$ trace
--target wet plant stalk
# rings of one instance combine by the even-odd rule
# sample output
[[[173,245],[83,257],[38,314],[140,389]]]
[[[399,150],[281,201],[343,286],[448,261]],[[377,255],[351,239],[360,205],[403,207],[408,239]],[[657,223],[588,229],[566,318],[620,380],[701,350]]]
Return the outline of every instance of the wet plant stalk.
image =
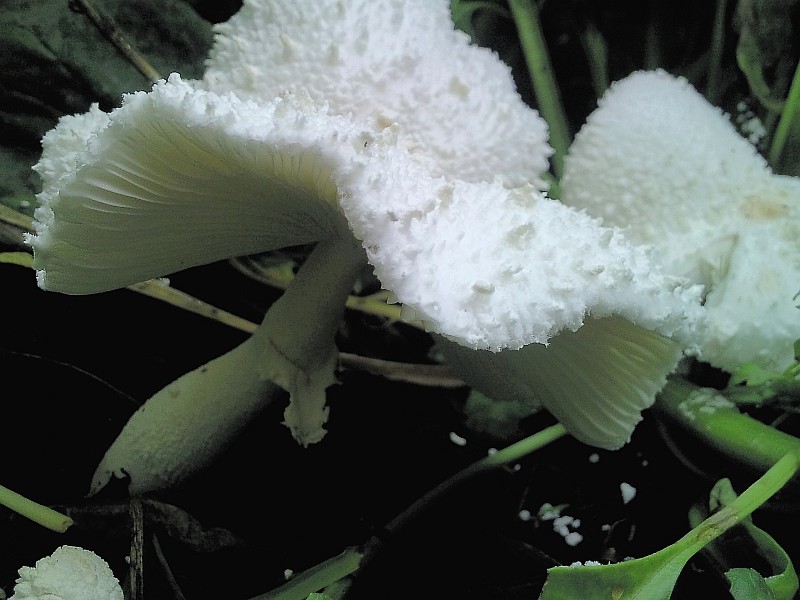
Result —
[[[71,518],[48,507],[33,501],[1,485],[0,486],[0,504],[44,527],[62,534],[74,523]]]
[[[700,387],[679,378],[671,378],[658,397],[654,409],[659,415],[733,460],[760,470],[767,470],[789,452],[800,454],[800,439],[780,431],[740,412],[735,406],[724,401],[724,395],[718,391]],[[712,402],[716,398],[722,402]]]
[[[785,104],[775,131],[769,151],[769,163],[773,168],[778,169],[782,160],[782,156],[788,137],[792,131],[800,131],[800,63],[798,63],[788,94]]]
[[[538,107],[549,128],[551,145],[555,152],[552,158],[553,171],[557,179],[561,179],[563,172],[563,162],[571,141],[566,116],[561,99],[558,85],[555,79],[552,66],[540,21],[538,8],[532,0],[509,0],[509,5],[519,38],[535,94]]]

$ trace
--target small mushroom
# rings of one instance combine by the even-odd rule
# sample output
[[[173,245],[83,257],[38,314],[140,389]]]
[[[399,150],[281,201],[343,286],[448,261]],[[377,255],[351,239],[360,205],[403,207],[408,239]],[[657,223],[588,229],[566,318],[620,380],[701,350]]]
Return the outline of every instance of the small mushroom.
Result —
[[[620,227],[634,243],[652,246],[654,258],[666,273],[686,277],[705,288],[706,323],[694,335],[701,359],[729,372],[744,362],[755,362],[768,369],[783,370],[794,360],[793,342],[800,337],[800,179],[774,174],[753,146],[741,136],[721,111],[706,101],[687,81],[662,71],[637,72],[612,85],[577,136],[566,160],[561,188],[563,201],[602,219],[605,225]]]
[[[492,53],[472,47],[442,16],[447,4],[420,0],[403,4],[401,10],[391,2],[316,2],[308,17],[288,2],[246,2],[244,12],[220,30],[205,81],[184,81],[175,73],[148,92],[126,96],[123,105],[104,118],[96,114],[66,119],[44,139],[44,153],[37,169],[44,179],[34,236],[30,237],[41,287],[63,293],[96,293],[216,260],[302,244],[317,244],[283,296],[271,307],[257,332],[243,344],[162,389],[134,415],[97,468],[91,491],[100,489],[112,475],[131,477],[132,494],[175,483],[200,466],[280,389],[289,391],[290,403],[283,416],[293,436],[304,446],[325,436],[325,389],[335,382],[337,352],[334,341],[347,293],[368,260],[384,286],[402,303],[406,317],[471,350],[517,349],[531,344],[545,344],[563,330],[579,330],[585,318],[619,315],[638,326],[680,338],[695,319],[693,289],[656,273],[642,251],[628,244],[617,231],[601,227],[595,219],[547,198],[537,186],[550,150],[540,133],[544,127],[535,112],[525,107],[512,86],[507,68]],[[335,39],[343,17],[348,27],[357,25],[362,10],[366,16],[365,35],[378,37],[372,44],[392,46],[394,77],[430,82],[417,95],[396,97],[401,85],[374,72],[369,53],[349,38],[327,70],[346,78],[355,103],[348,108],[347,96],[319,83],[317,71],[308,72],[308,60],[258,62],[261,47],[277,43],[289,58],[316,55],[309,47],[318,37]],[[270,91],[255,84],[291,67],[293,86],[287,78]],[[443,89],[430,73],[447,73],[470,86]],[[660,383],[676,362],[680,345],[668,344],[668,365],[653,380]],[[615,352],[640,357],[638,344],[620,338]],[[492,129],[502,132],[503,146],[483,128],[492,119],[501,119]],[[59,142],[73,133],[85,141],[85,149]]]
[[[106,561],[93,552],[79,547],[65,545],[58,548],[49,556],[38,560],[34,567],[23,567],[19,569],[19,575],[14,588],[14,593],[8,600],[123,600],[123,590]]]

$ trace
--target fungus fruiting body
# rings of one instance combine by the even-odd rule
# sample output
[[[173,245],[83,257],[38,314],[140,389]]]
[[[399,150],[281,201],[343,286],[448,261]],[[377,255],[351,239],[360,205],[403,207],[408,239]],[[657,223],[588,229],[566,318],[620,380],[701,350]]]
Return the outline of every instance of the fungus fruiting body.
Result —
[[[561,183],[563,201],[601,218],[605,225],[621,227],[632,241],[652,247],[655,260],[667,273],[688,278],[704,287],[704,305],[708,317],[694,335],[701,359],[729,371],[746,362],[754,362],[768,369],[783,370],[794,360],[794,341],[800,337],[800,179],[774,174],[753,146],[741,136],[720,110],[706,101],[685,79],[674,77],[663,71],[637,72],[613,85],[579,132],[566,160],[564,177]]]
[[[19,569],[19,577],[14,588],[14,593],[8,600],[123,600],[122,588],[106,561],[93,552],[79,547],[65,545],[58,548],[49,556],[38,560],[34,567],[23,567]]]
[[[627,323],[602,346],[640,362],[660,357],[636,373],[650,382],[642,386],[616,386],[620,394],[635,395],[612,433],[594,437],[574,428],[587,441],[613,447],[621,445],[674,364],[696,317],[697,289],[656,271],[644,251],[629,244],[617,231],[546,197],[540,177],[550,155],[544,122],[517,96],[507,68],[490,51],[473,47],[446,17],[447,3],[419,0],[398,6],[390,2],[320,1],[309,16],[289,2],[246,2],[242,12],[220,28],[205,79],[185,82],[177,74],[123,100],[122,106],[104,117],[95,110],[83,117],[69,117],[44,139],[44,154],[37,168],[44,181],[32,244],[41,287],[68,293],[96,293],[216,260],[303,244],[316,245],[283,297],[270,308],[258,332],[244,345],[181,378],[157,394],[131,420],[98,468],[92,488],[95,492],[114,474],[131,474],[133,492],[175,483],[232,434],[261,404],[289,392],[285,423],[301,445],[318,442],[325,434],[325,388],[334,383],[337,355],[334,339],[346,296],[367,261],[404,309],[404,314],[451,343],[495,355],[548,342],[563,331],[576,332],[588,317]],[[578,411],[567,422],[594,418],[591,381],[583,377]],[[387,75],[377,71],[370,43],[388,52]],[[338,30],[353,26],[367,29],[337,46]],[[193,434],[213,429],[215,420],[225,423],[211,441]],[[503,359],[483,370],[487,378],[506,363]],[[582,353],[574,368],[598,358]],[[414,94],[401,94],[402,79],[414,88]],[[172,410],[168,433],[161,414]],[[76,135],[84,144],[59,141]]]

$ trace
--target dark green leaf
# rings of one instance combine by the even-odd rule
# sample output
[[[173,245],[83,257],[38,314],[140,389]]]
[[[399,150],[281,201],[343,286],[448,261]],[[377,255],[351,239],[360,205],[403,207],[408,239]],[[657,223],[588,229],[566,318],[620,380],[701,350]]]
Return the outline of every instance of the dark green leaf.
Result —
[[[731,584],[730,590],[731,594],[735,600],[774,600],[775,596],[767,585],[763,577],[754,570],[746,568],[735,568],[730,570],[725,574]]]

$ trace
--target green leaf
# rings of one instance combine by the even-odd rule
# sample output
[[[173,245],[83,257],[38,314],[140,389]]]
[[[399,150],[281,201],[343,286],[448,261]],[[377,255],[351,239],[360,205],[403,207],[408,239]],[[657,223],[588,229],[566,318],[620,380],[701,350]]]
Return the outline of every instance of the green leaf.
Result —
[[[794,598],[800,586],[798,582],[798,576],[790,558],[786,552],[768,533],[749,522],[745,527],[754,540],[756,551],[767,560],[774,574],[763,579],[773,594],[776,600],[790,600]]]
[[[763,384],[781,376],[780,374],[766,369],[755,363],[744,363],[737,368],[732,375],[730,380],[729,385],[737,385],[743,383],[749,386],[755,386]]]
[[[660,600],[670,598],[673,588],[684,566],[695,553],[726,531],[744,520],[788,481],[800,466],[800,458],[792,452],[782,458],[740,496],[704,520],[675,543],[649,556],[616,564],[550,568],[539,600],[572,600],[577,597],[586,600]]]
[[[450,7],[452,20],[456,28],[466,32],[474,41],[480,37],[474,25],[473,19],[478,11],[485,10],[504,16],[509,16],[508,10],[499,4],[488,0],[451,0]]]
[[[84,14],[73,9],[72,3],[64,0],[7,0],[0,3],[0,71],[3,77],[2,98],[0,105],[0,173],[4,174],[0,187],[0,203],[31,213],[36,202],[29,202],[27,211],[19,206],[17,197],[26,195],[30,201],[41,186],[38,176],[30,169],[41,153],[39,139],[54,126],[61,115],[85,112],[94,101],[106,110],[118,104],[123,93],[151,87],[151,83],[135,69]],[[186,79],[202,77],[204,61],[213,38],[212,27],[183,0],[165,0],[161,2],[121,2],[114,0],[93,0],[93,6],[117,24],[119,34],[164,75],[179,71]]]
[[[737,548],[750,550],[766,561],[772,572],[766,578],[751,568],[733,568],[726,570],[725,574],[731,583],[731,592],[737,600],[791,600],[798,590],[798,578],[790,558],[780,545],[766,532],[754,525],[750,516],[741,521],[739,531],[741,539],[736,540]],[[737,496],[729,480],[724,479],[717,482],[711,492],[708,508],[695,505],[690,512],[690,523],[695,524],[707,516],[711,512],[723,509],[736,501]],[[726,566],[725,552],[720,540],[714,540],[703,550],[713,556],[718,563]]]
[[[682,544],[676,543],[646,557],[613,564],[570,567],[556,567],[548,570],[548,576],[539,600],[573,600],[578,597],[587,600],[615,599],[636,600],[660,600],[669,598],[676,581],[688,559],[694,554],[694,549],[684,548]]]
[[[745,568],[735,568],[726,572],[726,576],[731,583],[730,590],[731,594],[735,600],[775,600],[775,596],[767,585],[763,577],[753,569]]]

